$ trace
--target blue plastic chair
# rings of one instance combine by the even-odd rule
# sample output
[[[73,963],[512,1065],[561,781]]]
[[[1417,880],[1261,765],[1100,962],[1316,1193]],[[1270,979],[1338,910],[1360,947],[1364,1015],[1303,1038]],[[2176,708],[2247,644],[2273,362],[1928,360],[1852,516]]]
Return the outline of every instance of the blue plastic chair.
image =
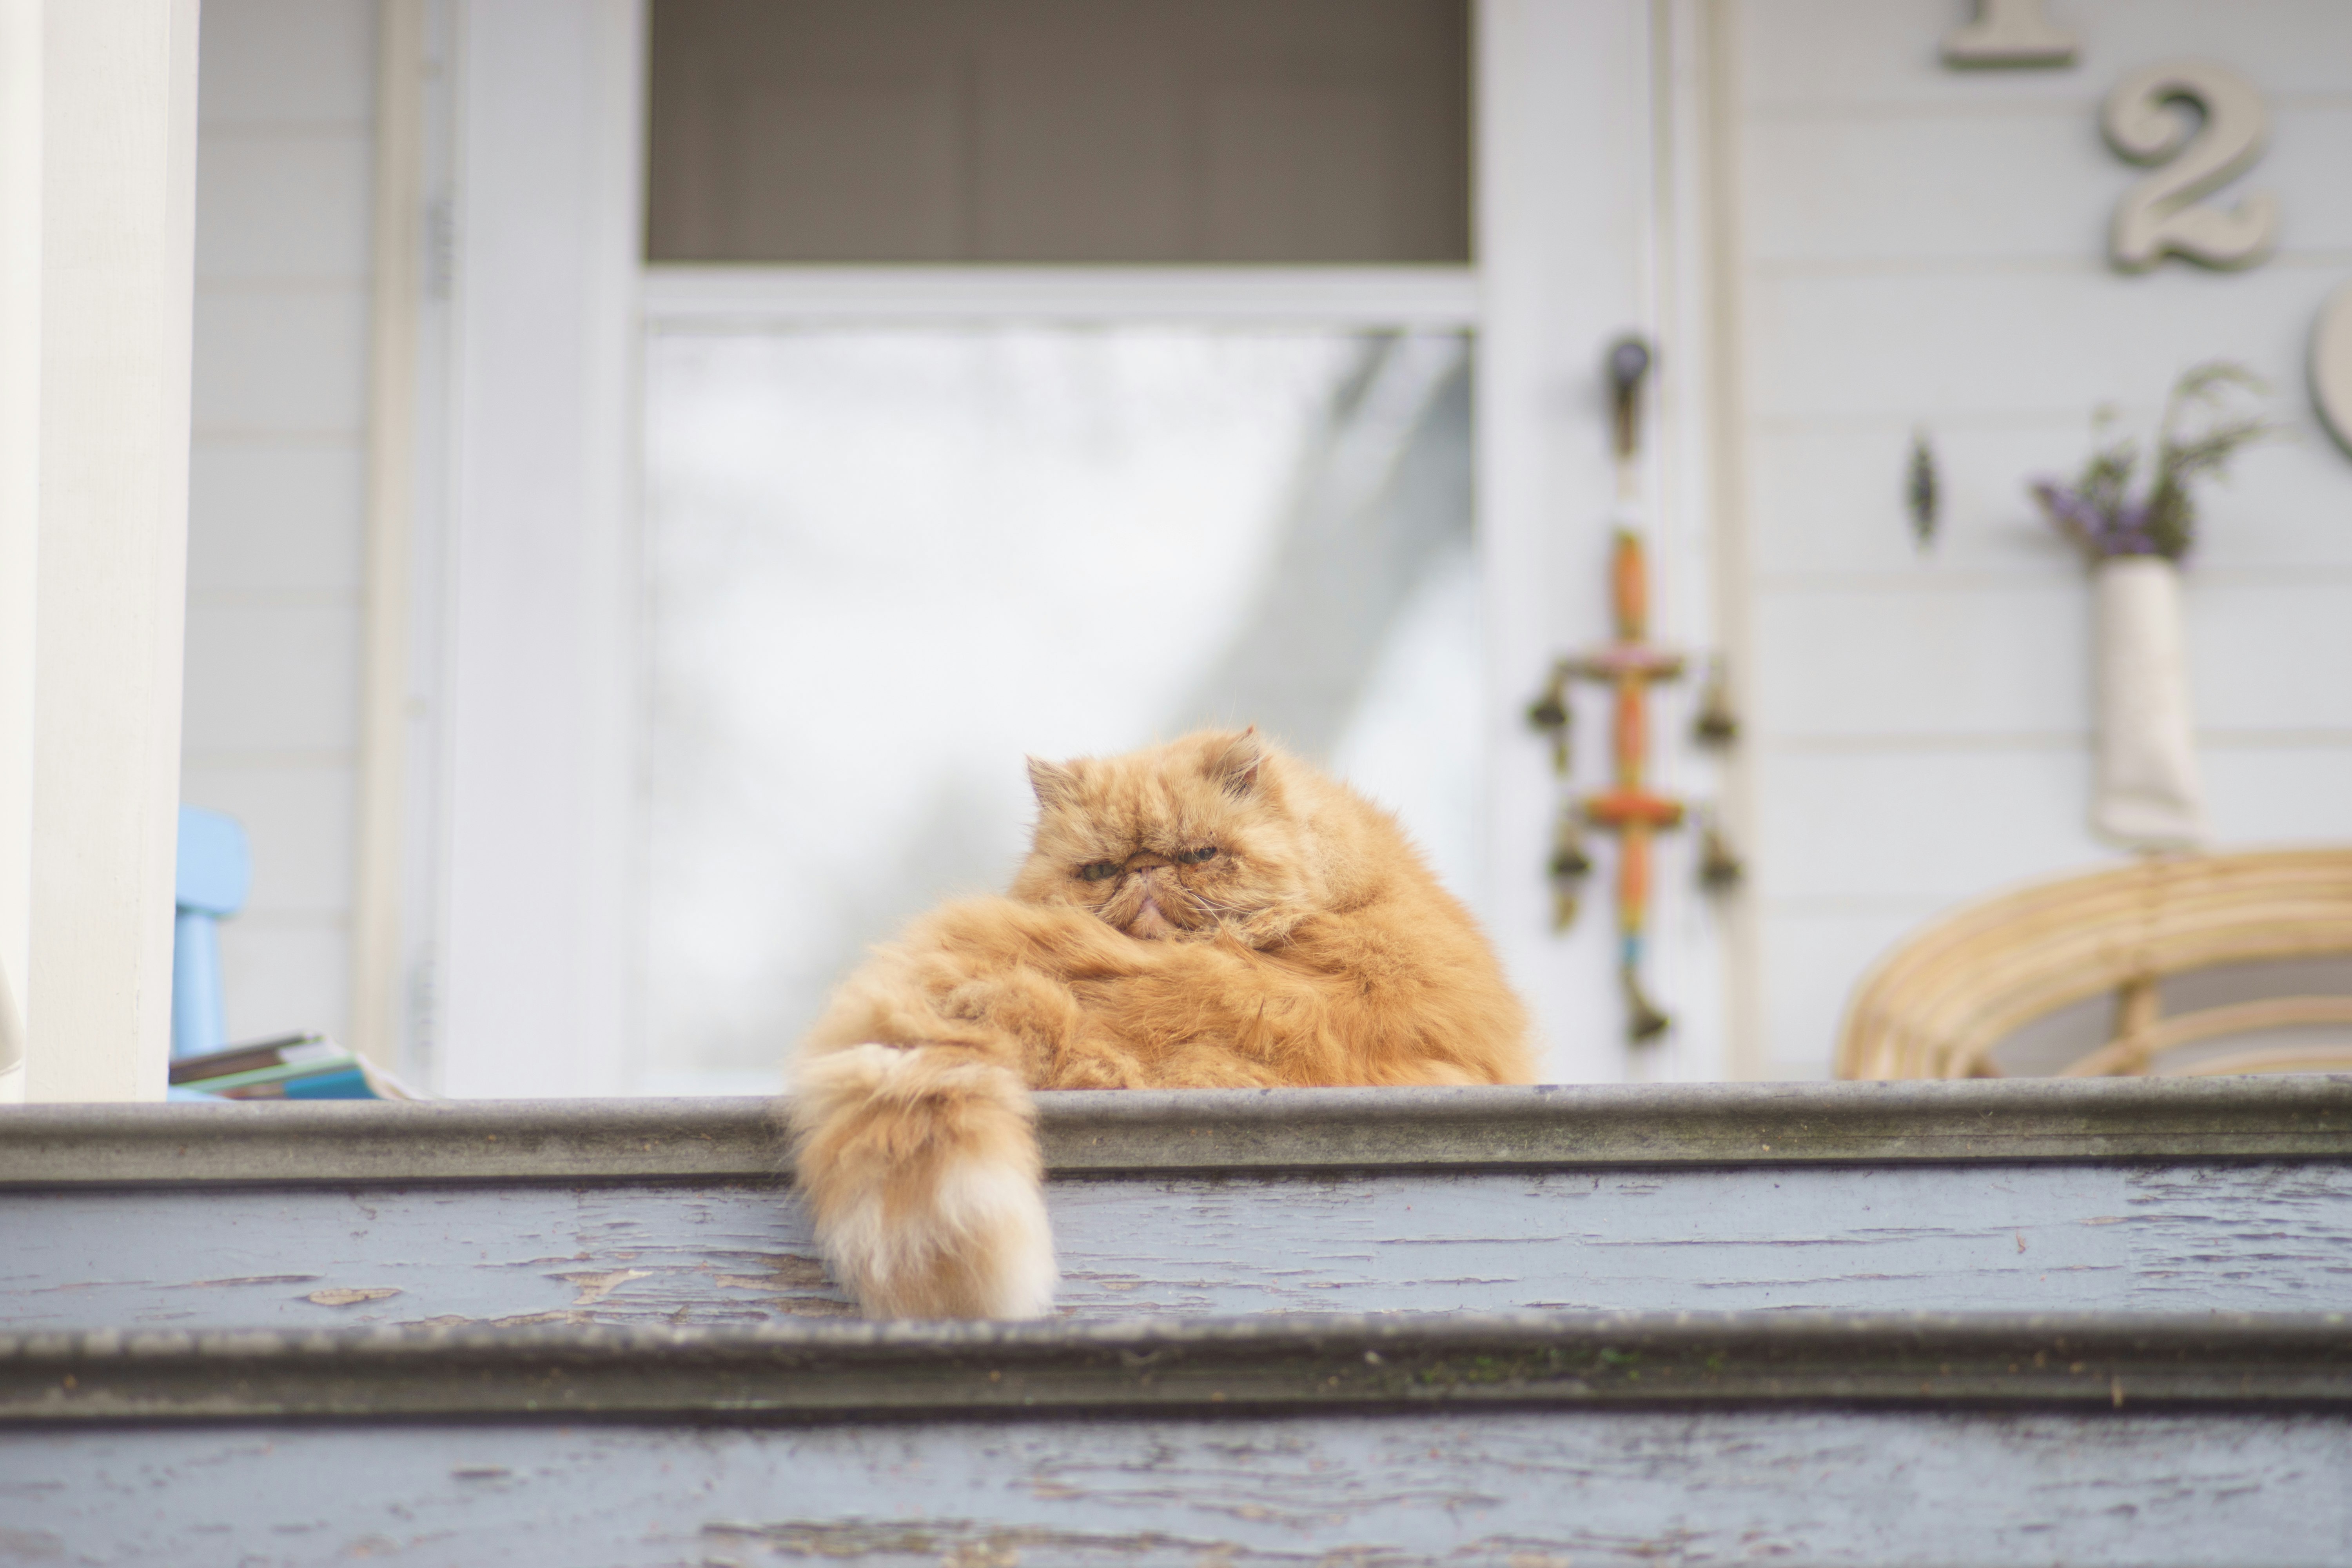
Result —
[[[251,860],[246,832],[235,817],[183,805],[179,813],[175,888],[176,914],[173,984],[173,1056],[176,1058],[220,1050],[227,1044],[216,921],[240,911],[250,891]]]

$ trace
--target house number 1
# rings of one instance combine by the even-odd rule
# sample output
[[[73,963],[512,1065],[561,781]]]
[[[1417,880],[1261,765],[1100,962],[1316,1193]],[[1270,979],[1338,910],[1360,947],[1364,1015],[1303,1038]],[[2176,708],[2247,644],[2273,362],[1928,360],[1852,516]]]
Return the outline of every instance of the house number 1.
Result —
[[[2242,268],[2262,261],[2275,243],[2279,205],[2271,192],[2253,193],[2228,209],[2200,200],[2257,162],[2268,138],[2269,116],[2259,91],[2238,73],[2210,60],[2180,60],[2148,66],[2126,77],[2106,98],[2101,126],[2113,149],[2130,161],[2159,167],[2125,195],[2116,212],[2109,242],[2113,261],[2125,270],[2146,270],[2170,254],[2213,268]],[[2180,105],[2202,114],[2193,130]]]
[[[1980,0],[1976,19],[1945,35],[1940,52],[1945,64],[1955,68],[2007,68],[2068,66],[2074,63],[2077,47],[2074,36],[2053,24],[2044,14],[2042,0]]]

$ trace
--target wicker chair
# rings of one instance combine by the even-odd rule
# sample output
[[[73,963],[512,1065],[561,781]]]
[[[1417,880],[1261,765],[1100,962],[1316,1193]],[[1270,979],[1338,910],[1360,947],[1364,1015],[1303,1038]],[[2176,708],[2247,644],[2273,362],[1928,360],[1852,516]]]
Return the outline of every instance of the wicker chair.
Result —
[[[2220,965],[2273,960],[2352,955],[2352,849],[2328,848],[2161,858],[2021,888],[1966,905],[1909,938],[1873,967],[1853,994],[1841,1031],[1837,1070],[1846,1079],[2002,1077],[1991,1053],[2013,1031],[2062,1007],[2112,991],[2116,996],[2116,1025],[2107,1043],[2064,1068],[2061,1076],[2208,1075],[2262,1072],[2352,1070],[2352,1045],[2257,1047],[2183,1065],[2164,1058],[2190,1046],[2289,1026],[2352,1026],[2352,995],[2280,997],[2160,1017],[2158,984],[2162,977]]]

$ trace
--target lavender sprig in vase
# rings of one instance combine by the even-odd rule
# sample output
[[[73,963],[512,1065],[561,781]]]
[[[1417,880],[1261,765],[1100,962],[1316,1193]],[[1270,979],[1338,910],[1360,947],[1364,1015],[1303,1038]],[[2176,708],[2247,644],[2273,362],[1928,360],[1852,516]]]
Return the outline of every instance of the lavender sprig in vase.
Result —
[[[2138,442],[2126,437],[2100,447],[2071,486],[2050,479],[2032,483],[2032,492],[2055,526],[2083,551],[2092,569],[2095,604],[2095,749],[2092,826],[2102,837],[2126,847],[2147,850],[2195,847],[2205,837],[2203,797],[2195,752],[2180,607],[2180,568],[2196,537],[2192,483],[2221,473],[2237,449],[2277,429],[2262,416],[2231,409],[2232,394],[2260,394],[2262,384],[2240,366],[2213,362],[2184,373],[2168,399],[2145,489],[2132,484],[2141,461]]]

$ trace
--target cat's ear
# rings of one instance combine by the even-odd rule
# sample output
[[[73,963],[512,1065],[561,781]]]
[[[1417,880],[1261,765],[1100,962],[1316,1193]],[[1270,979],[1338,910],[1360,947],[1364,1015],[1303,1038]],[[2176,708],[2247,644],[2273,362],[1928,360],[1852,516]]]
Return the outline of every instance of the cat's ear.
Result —
[[[1075,800],[1079,781],[1072,768],[1034,757],[1025,758],[1029,778],[1034,794],[1041,806],[1050,808]]]
[[[1208,769],[1211,777],[1216,780],[1228,794],[1245,797],[1256,788],[1265,755],[1263,745],[1252,725],[1213,755]]]

